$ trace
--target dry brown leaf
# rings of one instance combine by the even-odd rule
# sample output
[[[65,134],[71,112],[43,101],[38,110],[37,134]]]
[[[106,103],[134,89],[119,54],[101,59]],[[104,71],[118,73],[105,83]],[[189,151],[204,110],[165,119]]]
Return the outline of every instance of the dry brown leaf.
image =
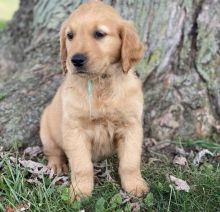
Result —
[[[199,165],[203,158],[207,155],[215,156],[214,155],[214,154],[207,149],[204,149],[199,152],[197,154],[193,161],[194,166],[195,165]]]
[[[32,146],[34,147],[29,147],[24,150],[24,155],[29,155],[31,158],[36,156],[40,154],[41,152],[42,154],[42,148],[38,146]]]
[[[139,202],[133,202],[135,203],[131,203],[129,204],[132,212],[140,212],[140,209],[141,207]]]
[[[213,157],[217,160],[220,160],[220,153],[218,153]]]
[[[35,174],[40,177],[43,175],[49,175],[50,178],[52,178],[54,174],[54,173],[51,169],[44,165],[40,163],[30,160],[24,160],[18,159],[18,161],[23,167],[27,169],[27,171],[33,174]],[[17,162],[17,159],[13,157],[10,157],[10,160],[15,163]]]
[[[101,178],[105,179],[110,182],[114,182],[114,180],[111,176],[111,170],[109,170],[109,168],[107,160],[104,160],[104,161],[96,163],[94,163],[94,169],[95,177],[96,175],[97,179],[101,179]]]
[[[27,171],[33,174],[34,174],[31,179],[29,179],[26,181],[32,184],[38,184],[40,183],[37,178],[39,178],[41,179],[43,175],[46,175],[50,177],[48,178],[52,178],[54,177],[54,173],[51,169],[44,165],[40,163],[30,160],[24,160],[18,159],[18,161],[23,167],[27,169]],[[57,176],[53,179],[52,184],[67,185],[69,184],[69,177],[65,176]],[[10,157],[10,160],[14,163],[18,162],[17,161],[17,159],[13,157]],[[36,178],[32,178],[35,177],[36,175]]]
[[[159,143],[153,138],[148,138],[144,139],[144,146],[147,147],[151,147],[156,145]]]
[[[167,142],[161,142],[154,146],[150,148],[148,149],[152,151],[157,151],[163,149],[171,144],[171,142],[169,141],[165,141]]]
[[[177,164],[181,166],[186,166],[187,165],[187,161],[185,157],[181,156],[175,156],[174,161],[173,159],[173,164]]]
[[[175,152],[180,155],[186,157],[186,156],[189,157],[194,157],[194,154],[192,150],[189,151],[191,152],[187,152],[182,148],[177,147],[179,146],[175,146]]]
[[[27,179],[27,183],[28,181],[31,185],[32,184],[40,185],[42,183],[36,178],[32,179]]]
[[[150,165],[155,162],[162,162],[160,159],[156,158],[149,158],[148,163],[148,165]]]
[[[121,194],[123,200],[122,204],[124,204],[128,202],[130,202],[131,198],[132,199],[131,195],[130,197],[128,193],[123,191],[124,190],[120,190],[120,194]]]
[[[186,156],[187,154],[184,149],[177,146],[175,146],[175,152],[181,155]]]
[[[219,134],[220,132],[220,124],[219,123],[215,125],[216,130]]]
[[[17,163],[17,159],[15,157],[11,157],[9,158],[11,162],[16,163]]]
[[[30,203],[26,203],[28,204],[20,204],[16,206],[16,212],[21,212],[29,209],[30,207]]]
[[[24,203],[26,204],[23,203],[21,204],[16,205],[16,209],[13,208],[9,205],[8,204],[5,208],[5,212],[20,212],[28,210],[30,207],[30,203]]]
[[[175,189],[181,191],[189,192],[190,188],[186,181],[183,180],[175,177],[175,176],[170,175],[169,177],[171,182],[173,182],[175,185]]]
[[[5,212],[15,212],[14,207],[13,209],[10,205],[6,205],[5,208]]]
[[[53,180],[51,184],[53,185],[57,184],[55,185],[69,185],[69,177],[65,176],[56,176]]]
[[[166,113],[161,117],[160,116],[159,122],[160,126],[166,126],[170,128],[175,129],[179,127],[179,124],[175,119],[172,113],[169,111],[170,112]]]

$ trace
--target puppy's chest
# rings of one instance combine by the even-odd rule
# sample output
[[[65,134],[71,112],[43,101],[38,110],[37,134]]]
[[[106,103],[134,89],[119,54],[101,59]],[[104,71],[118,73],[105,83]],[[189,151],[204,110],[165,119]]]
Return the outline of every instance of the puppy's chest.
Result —
[[[100,120],[108,119],[108,121],[113,122],[117,122],[117,119],[120,119],[122,115],[123,111],[122,112],[121,106],[120,99],[116,97],[112,97],[107,94],[99,92],[93,92],[96,94],[91,94],[91,95],[87,93],[83,99],[82,98],[82,102],[76,105],[79,114],[83,114],[84,118],[90,120],[94,120],[92,121],[96,123],[100,123]]]
[[[106,101],[92,100],[94,101],[88,103],[88,106],[82,119],[84,123],[84,120],[87,124],[88,123],[91,128],[98,127],[102,126],[104,128],[108,131],[115,130],[126,125],[126,119],[119,105],[117,108],[114,102],[110,101]]]
[[[94,161],[96,161],[114,153],[119,141],[123,136],[123,130],[126,126],[126,121],[121,111],[111,105],[106,105],[106,103],[97,101],[92,103],[91,111],[88,115],[80,120],[81,125],[89,136],[91,140],[92,144],[92,155]]]
[[[89,98],[87,94],[81,95],[73,95],[71,99],[70,97],[66,100],[65,106],[70,114],[66,114],[66,115],[72,128],[79,128],[84,131],[88,137],[88,139],[92,144],[92,157],[94,161],[96,161],[114,153],[119,141],[122,140],[127,127],[129,124],[129,116],[124,112],[125,110],[124,104],[125,100],[117,95],[97,95],[97,93]]]

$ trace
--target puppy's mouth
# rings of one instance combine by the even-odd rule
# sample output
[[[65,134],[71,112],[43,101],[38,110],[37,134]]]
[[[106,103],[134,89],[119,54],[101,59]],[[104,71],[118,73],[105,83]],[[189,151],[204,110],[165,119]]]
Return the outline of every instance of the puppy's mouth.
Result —
[[[76,74],[82,75],[86,75],[89,74],[87,70],[83,69],[77,69],[76,72]]]
[[[76,67],[72,66],[71,71],[72,69],[72,74],[83,76],[89,75],[90,73],[89,69],[87,69],[89,68],[84,66],[82,67]]]
[[[94,71],[94,67],[87,65],[86,65],[82,67],[74,67],[73,72],[74,70],[75,74],[83,77],[95,77],[100,75],[101,73],[98,71]]]
[[[88,75],[92,74],[90,70],[88,68],[84,67],[77,67],[79,68],[75,68],[75,70],[74,70],[77,75]]]
[[[69,66],[72,74],[75,75],[76,75],[83,78],[94,78],[102,76],[104,74],[105,76],[105,73],[101,72],[102,71],[97,71],[98,70],[96,69],[98,68],[94,69],[94,66],[93,68],[88,65],[87,65],[80,67],[75,67],[70,63],[69,62]],[[103,68],[99,68],[102,70],[104,70],[104,67],[101,67]],[[96,70],[95,72],[94,70]]]
[[[86,78],[92,78],[97,76],[99,74],[94,72],[93,72],[87,68],[83,67],[85,68],[78,68],[74,70],[74,74],[78,75],[78,76]]]

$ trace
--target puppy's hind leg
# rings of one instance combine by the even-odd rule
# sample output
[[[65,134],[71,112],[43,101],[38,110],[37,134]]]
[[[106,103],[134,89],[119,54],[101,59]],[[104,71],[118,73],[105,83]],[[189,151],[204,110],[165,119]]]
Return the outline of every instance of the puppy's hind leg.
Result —
[[[53,170],[55,174],[60,175],[67,173],[68,169],[67,164],[67,159],[64,153],[59,147],[54,145],[50,150],[47,146],[44,146],[44,154],[48,156],[48,164],[47,166]]]
[[[51,137],[45,127],[41,127],[43,126],[41,125],[40,135],[43,146],[43,149],[44,153],[48,158],[48,167],[52,169],[53,170],[55,174],[60,175],[67,172],[68,170],[67,163],[67,159],[63,151],[55,142]]]

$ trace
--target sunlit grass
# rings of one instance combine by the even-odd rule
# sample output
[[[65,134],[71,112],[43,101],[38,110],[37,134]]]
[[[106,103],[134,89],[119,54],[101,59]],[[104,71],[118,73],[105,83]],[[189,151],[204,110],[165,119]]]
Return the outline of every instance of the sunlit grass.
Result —
[[[6,21],[11,19],[14,13],[18,8],[19,4],[19,0],[0,0],[0,20],[2,20]]]

